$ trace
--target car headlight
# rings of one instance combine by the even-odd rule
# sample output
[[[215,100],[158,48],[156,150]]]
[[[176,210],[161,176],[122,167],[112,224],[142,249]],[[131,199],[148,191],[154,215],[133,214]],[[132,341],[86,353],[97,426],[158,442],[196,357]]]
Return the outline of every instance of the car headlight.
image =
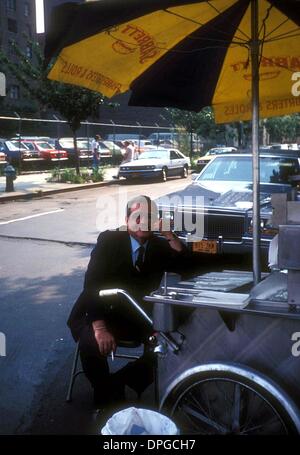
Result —
[[[263,220],[263,218],[260,222],[260,225],[261,229],[264,229],[265,225],[267,221],[268,220]],[[250,222],[250,226],[253,230],[253,221],[251,218]]]

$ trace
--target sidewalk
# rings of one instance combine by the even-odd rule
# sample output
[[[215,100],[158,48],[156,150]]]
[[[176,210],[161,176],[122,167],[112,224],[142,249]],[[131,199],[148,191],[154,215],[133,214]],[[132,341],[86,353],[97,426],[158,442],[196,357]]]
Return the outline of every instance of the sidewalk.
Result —
[[[118,170],[118,166],[114,168],[108,168],[105,170],[104,181],[95,183],[74,184],[62,183],[57,183],[47,182],[47,178],[51,177],[51,173],[41,173],[20,175],[14,182],[15,192],[5,192],[6,182],[5,177],[0,176],[0,203],[11,200],[38,197],[45,195],[63,192],[74,191],[82,189],[98,187],[104,186],[113,181],[113,176],[117,174]]]

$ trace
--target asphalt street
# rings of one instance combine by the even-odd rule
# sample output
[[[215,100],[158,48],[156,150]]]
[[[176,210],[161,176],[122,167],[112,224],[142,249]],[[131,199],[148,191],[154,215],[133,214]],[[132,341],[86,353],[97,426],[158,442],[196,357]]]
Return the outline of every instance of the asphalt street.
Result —
[[[154,198],[186,186],[189,181],[175,178],[165,183],[138,183],[129,185],[118,183],[105,187],[55,195],[33,200],[9,202],[0,205],[0,245],[1,251],[0,274],[1,297],[0,304],[0,332],[6,337],[6,356],[0,356],[0,434],[80,434],[97,432],[101,423],[92,421],[92,395],[86,379],[82,376],[78,377],[74,393],[74,403],[68,404],[64,403],[75,345],[66,326],[66,320],[74,301],[80,292],[91,249],[99,233],[109,227],[115,227],[124,220],[125,201],[138,194],[145,194]],[[113,204],[120,208],[120,215],[111,215]],[[145,399],[151,404],[151,389]],[[119,363],[116,359],[112,367],[118,368]]]

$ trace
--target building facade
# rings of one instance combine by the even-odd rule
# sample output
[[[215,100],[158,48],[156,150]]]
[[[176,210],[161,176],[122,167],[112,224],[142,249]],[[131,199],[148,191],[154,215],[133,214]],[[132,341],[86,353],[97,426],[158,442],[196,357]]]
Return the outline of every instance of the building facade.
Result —
[[[33,41],[38,41],[43,46],[44,35],[36,35],[36,25],[35,0],[0,0],[0,49],[3,50],[10,60],[17,61],[17,58],[14,47],[14,43],[27,54],[28,59],[34,58],[28,37]],[[128,107],[129,92],[112,100],[113,103],[117,103],[117,107],[112,108],[106,104],[100,107],[98,120],[104,123],[152,125],[158,124],[162,126],[168,126],[168,122],[163,119],[164,115],[164,109],[156,108]],[[17,80],[13,76],[6,72],[7,88],[6,97],[0,99],[0,115],[12,114],[14,112],[18,112],[22,115],[33,112],[34,103],[25,96],[24,91]],[[66,2],[66,0],[44,0],[46,31],[48,26],[52,8]],[[83,0],[71,0],[82,4]],[[5,72],[5,71],[0,65],[0,71]]]
[[[36,27],[35,4],[35,0],[0,0],[0,48],[12,62],[17,62],[17,57],[14,46],[15,43],[26,55],[30,60],[33,56],[30,40],[36,40]],[[6,75],[6,97],[4,101],[6,106],[9,106],[13,109],[24,108],[31,103],[24,96],[22,88],[16,79],[4,70],[0,68]]]

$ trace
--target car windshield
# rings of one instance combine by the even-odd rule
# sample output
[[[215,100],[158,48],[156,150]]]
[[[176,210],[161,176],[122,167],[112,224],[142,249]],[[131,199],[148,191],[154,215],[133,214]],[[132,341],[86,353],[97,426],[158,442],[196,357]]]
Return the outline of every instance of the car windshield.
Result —
[[[110,149],[102,142],[99,143],[99,148],[105,150],[103,149],[108,150]]]
[[[204,170],[196,180],[198,182],[209,180],[226,181],[241,181],[252,182],[252,157],[222,157],[218,158],[215,158]],[[260,179],[261,183],[282,183],[289,184],[289,176],[300,174],[299,163],[297,159],[281,157],[262,157],[260,160]]]
[[[49,143],[45,142],[38,142],[37,144],[39,148],[46,150],[53,149],[53,148]]]
[[[6,144],[9,151],[19,151],[19,141],[6,141]],[[20,149],[23,150],[24,150],[25,146],[21,143]]]
[[[108,148],[116,150],[120,150],[121,149],[118,145],[111,141],[105,141],[103,142]]]
[[[59,139],[59,143],[61,147],[66,148],[73,148],[74,146],[74,144],[73,139]]]
[[[84,149],[88,150],[89,148],[89,146],[88,141],[78,140],[77,143],[77,147],[80,149]],[[74,143],[72,146],[74,147]]]
[[[143,152],[139,157],[139,160],[144,159],[169,159],[170,153],[169,151],[159,150],[151,150]]]
[[[22,146],[32,151],[36,150],[35,149],[35,148],[33,144],[28,142],[24,143],[22,141]]]

